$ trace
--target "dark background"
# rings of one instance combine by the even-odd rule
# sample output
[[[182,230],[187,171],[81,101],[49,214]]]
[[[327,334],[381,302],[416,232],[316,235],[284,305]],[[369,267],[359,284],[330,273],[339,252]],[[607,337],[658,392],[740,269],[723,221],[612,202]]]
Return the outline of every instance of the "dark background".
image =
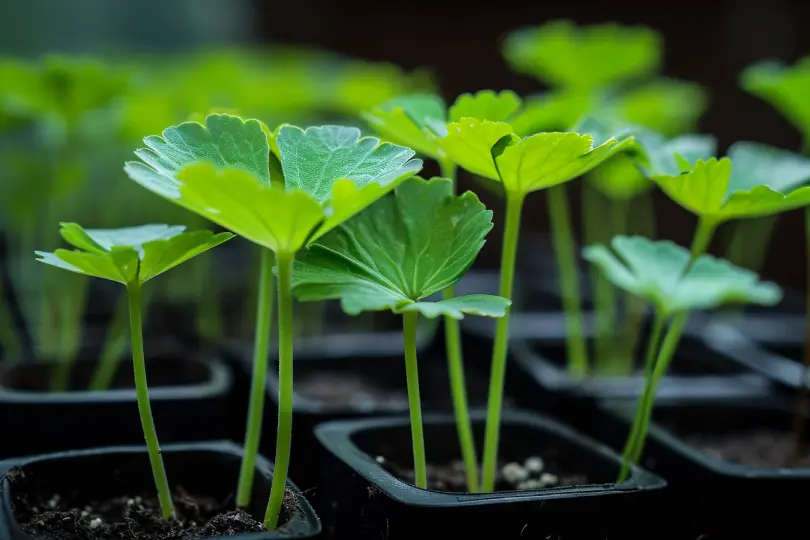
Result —
[[[700,82],[710,92],[710,108],[700,124],[700,131],[717,135],[721,153],[736,140],[754,140],[794,150],[798,149],[799,135],[768,105],[740,90],[737,76],[745,66],[764,58],[779,58],[791,62],[810,53],[810,0],[710,0],[673,3],[584,1],[531,2],[512,0],[479,3],[415,0],[397,2],[318,0],[277,2],[258,0],[143,0],[136,2],[28,0],[0,2],[1,52],[27,54],[49,50],[86,51],[115,48],[168,50],[221,41],[281,43],[320,47],[370,60],[392,62],[408,69],[427,67],[434,72],[446,97],[484,88],[512,89],[524,95],[542,89],[533,79],[510,72],[500,54],[500,41],[507,31],[525,25],[534,25],[562,17],[584,24],[606,22],[647,25],[661,32],[666,42],[664,75]],[[781,216],[764,272],[766,277],[800,288],[805,278],[805,236],[801,211]],[[696,220],[658,193],[656,203],[661,235],[684,245],[689,244]],[[527,201],[524,218],[525,230],[540,230],[547,227],[544,196],[537,193]],[[496,227],[482,255],[488,265],[497,260],[500,231]],[[499,198],[478,190],[489,206],[499,214]]]

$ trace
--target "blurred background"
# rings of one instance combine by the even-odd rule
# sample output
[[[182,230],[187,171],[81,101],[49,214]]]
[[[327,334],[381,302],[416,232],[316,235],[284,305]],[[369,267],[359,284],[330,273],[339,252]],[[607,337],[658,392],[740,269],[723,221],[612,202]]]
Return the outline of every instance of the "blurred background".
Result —
[[[145,135],[212,110],[234,110],[259,117],[269,124],[343,122],[366,129],[357,114],[403,92],[436,89],[450,102],[460,93],[485,89],[512,89],[524,97],[545,90],[538,80],[510,69],[502,54],[502,40],[509,31],[565,18],[582,25],[610,22],[647,26],[661,33],[664,45],[662,75],[697,83],[704,88],[709,103],[694,131],[717,136],[719,156],[736,140],[753,140],[792,150],[799,149],[799,135],[772,106],[740,89],[741,70],[761,59],[776,58],[791,63],[810,52],[810,3],[805,0],[745,0],[683,3],[669,8],[653,2],[500,2],[484,5],[418,0],[389,4],[375,2],[316,0],[280,4],[255,0],[141,0],[137,2],[10,0],[0,2],[0,55],[35,62],[53,52],[91,61],[82,69],[51,64],[52,81],[72,80],[83,99],[7,100],[5,124],[14,126],[15,137],[2,142],[2,218],[8,262],[5,286],[17,279],[14,294],[25,297],[30,291],[19,285],[20,276],[31,281],[32,298],[48,290],[44,269],[32,264],[31,250],[59,248],[57,221],[76,221],[88,226],[128,226],[156,220],[200,226],[194,217],[156,199],[127,179],[121,168]],[[801,215],[795,211],[779,218],[762,271],[765,277],[796,288],[803,288],[805,243]],[[660,237],[688,245],[697,220],[655,190],[653,196]],[[496,226],[477,263],[483,267],[496,267],[499,253],[501,197],[483,189],[462,171],[461,187],[474,188],[496,214]],[[217,261],[223,290],[221,302],[228,303],[230,287],[249,279],[249,249]],[[193,280],[181,273],[164,288],[178,301],[197,298],[211,273],[201,267]],[[59,325],[52,318],[72,319],[52,306],[35,314],[34,301],[19,301],[29,313],[11,314],[12,318],[28,317],[28,327],[53,332]],[[534,194],[527,203],[523,226],[529,232],[548,228],[544,194]],[[0,88],[19,83],[25,78],[8,66],[0,75]],[[30,123],[34,108],[51,120]],[[213,333],[236,332],[219,320]],[[580,204],[571,206],[576,225],[581,223]],[[89,110],[95,121],[83,124],[77,117]],[[426,159],[426,175],[439,173],[433,162]],[[70,343],[69,331],[65,337],[39,341]],[[29,136],[27,124],[35,124],[36,135]],[[65,276],[60,273],[58,289],[64,289]],[[46,209],[42,200],[60,200]],[[77,303],[66,298],[64,311]],[[573,183],[572,200],[580,185]],[[97,104],[82,101],[89,95]]]

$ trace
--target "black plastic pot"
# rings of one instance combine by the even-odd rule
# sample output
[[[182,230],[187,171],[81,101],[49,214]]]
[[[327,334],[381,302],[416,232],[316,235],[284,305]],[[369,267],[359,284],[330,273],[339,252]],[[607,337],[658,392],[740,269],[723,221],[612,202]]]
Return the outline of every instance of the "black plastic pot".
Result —
[[[25,490],[47,496],[57,493],[81,505],[92,501],[122,495],[131,495],[154,492],[154,485],[145,446],[114,446],[105,448],[49,454],[0,462],[0,540],[24,540],[36,538],[21,528],[14,509],[15,485],[6,474],[13,469],[20,469],[24,475]],[[170,444],[162,446],[162,453],[169,480],[174,486],[182,486],[188,493],[213,497],[220,502],[228,500],[234,493],[243,451],[233,443],[217,441],[187,444]],[[227,537],[249,540],[259,540],[279,538],[316,538],[321,532],[320,521],[305,498],[294,484],[288,481],[287,486],[288,493],[293,495],[295,504],[288,504],[288,519],[276,531],[248,533]],[[259,455],[256,462],[256,471],[250,512],[255,519],[262,521],[273,475],[273,465]]]
[[[803,528],[806,514],[806,495],[810,485],[810,460],[804,468],[769,468],[728,461],[706,449],[710,445],[719,449],[719,442],[711,443],[711,436],[752,433],[759,430],[788,435],[793,419],[793,404],[776,396],[768,399],[730,400],[665,399],[657,401],[641,465],[668,479],[667,504],[684,517],[684,524],[689,523],[696,539],[700,533],[712,538],[748,538],[755,531],[768,531],[764,537],[777,538],[776,534],[790,528]],[[624,446],[635,412],[635,404],[627,401],[606,401],[600,406],[605,413],[602,428],[602,438],[619,447]],[[742,440],[724,443],[738,451],[743,447]],[[805,457],[810,453],[805,445]],[[775,447],[764,444],[763,449]]]
[[[736,326],[716,319],[705,325],[701,333],[704,342],[708,348],[723,354],[745,368],[760,374],[782,388],[797,389],[804,384],[810,385],[810,381],[804,381],[805,371],[801,361],[805,342],[793,343],[772,341],[768,343],[760,341],[747,334],[744,326]],[[804,322],[802,317],[801,329],[795,329],[803,341],[805,335]]]
[[[30,382],[46,380],[53,367],[53,363],[42,361],[22,361],[0,367],[0,457],[21,456],[100,446],[143,443],[143,434],[138,412],[134,385],[100,392],[85,390],[50,392]],[[231,409],[229,398],[232,388],[232,373],[220,359],[204,353],[170,347],[151,346],[147,343],[147,377],[150,382],[150,402],[157,429],[162,441],[169,442],[228,438]],[[86,388],[98,362],[79,358],[72,372],[74,388]],[[132,363],[129,358],[119,361],[117,380],[131,384]]]
[[[641,524],[630,516],[643,516],[646,510],[654,511],[658,493],[666,484],[662,479],[639,468],[634,468],[629,481],[619,485],[612,483],[619,471],[619,457],[610,450],[547,417],[523,412],[506,412],[503,417],[501,441],[501,459],[515,462],[538,454],[554,445],[566,462],[589,476],[593,483],[586,485],[482,494],[445,492],[420,489],[395,477],[378,461],[377,456],[407,464],[412,463],[410,426],[407,417],[335,421],[319,425],[314,433],[325,450],[322,462],[322,496],[327,497],[326,513],[322,515],[325,529],[336,537],[357,539],[468,538],[554,538],[558,535],[565,539],[625,538]],[[458,447],[452,417],[448,415],[426,415],[424,419],[426,450],[429,463],[448,463],[458,457]],[[483,413],[473,414],[475,434],[483,435]]]

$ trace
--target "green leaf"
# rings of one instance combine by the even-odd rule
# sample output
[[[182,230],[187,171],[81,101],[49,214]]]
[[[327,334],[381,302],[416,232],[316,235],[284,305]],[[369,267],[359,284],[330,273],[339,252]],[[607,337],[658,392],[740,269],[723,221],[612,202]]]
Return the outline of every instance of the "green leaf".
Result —
[[[432,94],[414,94],[395,98],[369,111],[361,113],[361,117],[379,134],[386,140],[414,149],[420,154],[435,159],[440,159],[442,155],[437,139],[424,131],[437,124],[443,131],[447,114],[446,105],[439,96]]]
[[[419,312],[424,316],[431,319],[441,316],[446,316],[456,319],[462,319],[465,314],[498,318],[503,317],[511,302],[503,297],[483,294],[468,295],[455,297],[450,299],[433,302],[418,302],[402,306],[399,312]]]
[[[710,309],[733,303],[752,303],[769,306],[777,304],[781,300],[782,292],[778,286],[769,282],[761,282],[756,273],[734,266],[730,262],[707,255],[700,256],[689,266],[690,255],[689,251],[669,241],[652,241],[643,237],[616,236],[611,243],[614,253],[603,245],[588,246],[583,251],[584,258],[599,268],[610,281],[619,288],[650,301],[662,315],[668,316],[675,312]]]
[[[791,152],[755,142],[741,141],[733,144],[728,151],[728,157],[732,160],[733,166],[729,184],[729,192],[733,193],[741,190],[749,190],[758,186],[763,185],[781,193],[787,193],[810,182],[810,158]]]
[[[732,162],[729,158],[702,160],[698,160],[692,170],[678,175],[651,176],[652,178],[670,198],[686,209],[701,217],[711,219],[715,224],[734,219],[759,217],[777,214],[805,206],[810,204],[810,186],[791,190],[791,185],[795,185],[796,177],[788,174],[778,179],[762,169],[743,170],[743,165],[750,165],[749,156],[744,158],[738,170],[736,179],[732,182]],[[795,162],[789,162],[786,168],[792,172],[796,173]],[[755,186],[749,189],[740,189],[751,185]],[[765,181],[768,176],[774,180]],[[784,193],[776,190],[784,188]],[[774,170],[779,171],[776,165]]]
[[[790,122],[799,130],[805,140],[805,144],[810,144],[810,98],[810,56],[801,59],[791,66],[786,65],[780,61],[768,60],[753,65],[744,71],[741,77],[741,83],[743,88],[750,93],[766,101],[774,107]]]
[[[525,101],[522,110],[510,122],[517,134],[521,136],[527,136],[540,132],[559,131],[568,129],[579,121],[589,110],[599,110],[601,101],[598,95],[588,91],[561,89],[533,96]]]
[[[620,96],[613,107],[613,113],[627,123],[654,130],[668,137],[675,136],[685,132],[694,130],[699,119],[708,107],[708,98],[705,91],[697,84],[689,82],[663,78],[659,78],[632,88]]]
[[[712,135],[688,134],[671,139],[667,139],[660,134],[647,130],[641,130],[636,132],[638,147],[642,150],[638,160],[642,170],[647,176],[673,176],[692,170],[698,160],[708,160],[716,154],[717,141]]]
[[[658,69],[661,62],[663,42],[660,36],[653,30],[643,27],[634,27],[606,24],[583,27],[577,27],[572,21],[556,20],[539,27],[521,29],[510,33],[504,44],[503,54],[513,69],[533,76],[553,86],[594,89],[650,75]]]
[[[214,114],[207,117],[205,126],[192,122],[164,130],[164,137],[147,137],[148,148],[136,152],[143,162],[128,162],[125,168],[130,177],[146,188],[259,244],[275,251],[294,252],[358,212],[395,187],[398,183],[421,169],[422,162],[413,158],[413,150],[367,137],[361,138],[359,129],[339,126],[312,127],[305,130],[285,124],[273,132],[256,120],[245,120],[234,116]]]
[[[480,120],[489,120],[495,122],[507,122],[521,109],[522,101],[514,92],[507,90],[496,93],[491,90],[482,90],[473,94],[467,93],[460,95],[450,109],[448,118],[450,122],[457,122],[464,118],[474,118]],[[436,133],[441,137],[445,133]]]
[[[471,118],[467,118],[462,121],[448,124],[448,134],[441,141],[441,145],[446,154],[459,166],[477,175],[493,180],[499,180],[500,178],[492,153],[492,149],[500,140],[511,141],[519,140],[513,129],[509,124],[502,122],[482,121]]]
[[[54,253],[35,251],[41,262],[77,273],[119,282],[126,285],[135,281],[142,283],[205,251],[217,246],[233,237],[232,233],[222,233],[215,235],[209,231],[183,232],[186,227],[157,224],[115,229],[84,229],[76,223],[62,223],[60,232],[65,240],[78,250],[57,249]]]
[[[445,304],[420,301],[455,283],[469,268],[483,245],[485,237],[492,227],[492,215],[471,191],[457,197],[452,194],[452,182],[448,179],[435,178],[428,181],[415,177],[397,186],[394,194],[382,198],[367,210],[341,225],[312,245],[295,265],[294,290],[298,300],[311,301],[340,298],[344,311],[353,315],[363,311],[388,309],[398,314],[408,310],[418,310],[428,316],[436,316],[439,312],[460,318],[461,313],[497,314],[500,300],[474,298]]]

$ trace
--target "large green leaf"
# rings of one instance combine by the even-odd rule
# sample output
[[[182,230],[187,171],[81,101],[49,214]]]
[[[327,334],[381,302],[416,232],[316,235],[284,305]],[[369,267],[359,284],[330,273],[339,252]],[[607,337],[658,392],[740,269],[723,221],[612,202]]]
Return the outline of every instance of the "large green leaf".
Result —
[[[774,107],[790,122],[799,130],[805,140],[805,144],[810,144],[810,93],[810,56],[801,59],[791,66],[786,65],[780,61],[768,60],[753,65],[744,71],[741,77],[741,82],[744,89],[766,101]]]
[[[568,129],[579,122],[589,111],[601,109],[603,101],[601,95],[593,92],[574,89],[560,89],[532,96],[526,99],[521,110],[510,122],[517,134],[521,136],[527,136],[540,132],[559,131]]]
[[[640,151],[636,158],[643,172],[649,176],[674,176],[691,170],[698,160],[708,160],[716,154],[717,143],[715,138],[711,135],[689,134],[669,139],[655,132],[647,130],[640,130],[635,133]]]
[[[793,159],[782,161],[778,154],[762,151],[760,146],[738,146],[735,155],[744,157],[737,172],[733,174],[732,160],[728,158],[703,160],[698,160],[691,170],[675,175],[653,175],[653,179],[669,197],[686,209],[717,224],[732,219],[751,218],[778,214],[810,204],[810,187],[793,188],[797,183],[797,174],[800,170]],[[751,159],[764,159],[770,163],[769,170],[751,166]],[[780,177],[773,176],[768,170],[775,172],[791,171]],[[748,170],[742,167],[748,164]]]
[[[294,292],[299,300],[310,301],[339,298],[345,311],[351,314],[372,310],[391,310],[397,313],[416,310],[431,318],[442,314],[458,318],[464,313],[501,316],[509,304],[505,299],[483,295],[456,298],[452,301],[428,302],[423,300],[455,283],[469,268],[483,245],[486,235],[492,227],[492,215],[471,191],[455,197],[450,179],[435,178],[428,181],[415,177],[397,186],[394,195],[385,196],[364,212],[344,223],[312,245],[296,264],[294,276]]]
[[[624,135],[620,141],[610,137],[596,147],[593,143],[593,136],[571,132],[539,133],[522,139],[516,135],[510,125],[502,122],[489,122],[466,118],[460,122],[448,124],[448,135],[442,139],[442,145],[450,158],[464,168],[476,174],[502,183],[507,192],[523,195],[568,181],[582,175],[617,153],[630,147],[634,138]]]
[[[659,68],[662,55],[662,39],[655,31],[644,27],[634,27],[605,24],[583,27],[577,27],[572,21],[556,20],[539,27],[526,28],[514,31],[508,36],[504,44],[503,54],[514,70],[532,75],[553,86],[594,89],[650,75]]]
[[[448,118],[449,122],[457,122],[464,118],[474,118],[480,120],[500,121],[507,122],[521,110],[522,101],[518,95],[511,91],[507,90],[496,93],[492,90],[482,90],[473,94],[469,93],[461,94],[450,108]],[[437,135],[443,136],[444,132]]]
[[[126,285],[134,282],[143,283],[183,262],[234,237],[231,233],[214,234],[209,231],[184,232],[185,227],[157,224],[115,229],[84,229],[76,223],[62,223],[60,231],[62,237],[76,250],[58,249],[52,253],[35,251],[41,262],[77,273],[119,282]]]
[[[306,130],[285,124],[273,132],[258,120],[244,120],[232,115],[213,114],[206,117],[206,123],[187,122],[164,131],[163,137],[147,137],[147,148],[136,152],[142,161],[126,163],[125,168],[130,177],[146,188],[252,241],[275,251],[294,252],[377,200],[403,180],[421,170],[421,160],[412,159],[413,150],[367,137],[361,138],[358,128],[335,126],[310,127]]]
[[[690,251],[668,241],[652,241],[643,237],[616,236],[611,243],[614,253],[603,245],[588,246],[582,251],[585,259],[597,266],[614,285],[635,295],[649,300],[661,314],[668,316],[675,312],[709,309],[732,303],[754,303],[764,305],[773,305],[779,302],[782,296],[781,289],[773,283],[760,281],[756,273],[734,266],[730,262],[707,255],[700,256],[690,265]]]
[[[612,113],[627,123],[656,131],[669,138],[695,129],[697,122],[708,106],[708,97],[705,91],[695,83],[665,78],[657,78],[632,88],[617,97],[611,105]]]
[[[749,190],[761,185],[767,186],[775,191],[782,193],[787,193],[810,182],[810,159],[798,154],[759,143],[744,141],[733,143],[727,153],[733,164],[728,190],[730,194],[742,190]]]

